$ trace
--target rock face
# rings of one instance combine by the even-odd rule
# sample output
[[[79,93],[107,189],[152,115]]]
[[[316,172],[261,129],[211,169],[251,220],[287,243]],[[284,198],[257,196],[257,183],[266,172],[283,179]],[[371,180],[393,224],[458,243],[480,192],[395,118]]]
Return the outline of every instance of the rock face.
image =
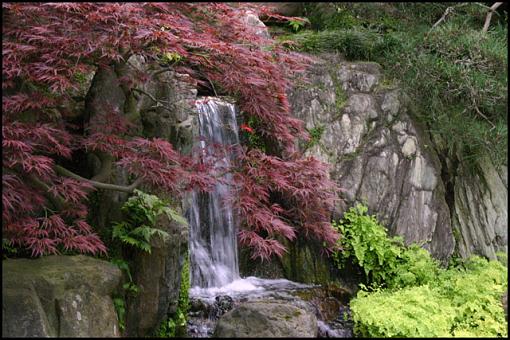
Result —
[[[290,94],[293,112],[299,118],[304,120],[308,129],[324,129],[319,141],[306,152],[332,164],[331,175],[344,190],[343,195],[344,203],[336,212],[337,217],[356,202],[363,202],[393,234],[402,235],[407,243],[422,243],[436,258],[446,261],[453,252],[455,244],[450,222],[448,205],[445,200],[445,190],[440,178],[441,172],[440,163],[426,134],[408,115],[403,98],[397,89],[381,86],[381,67],[374,63],[353,63],[341,62],[334,56],[325,56],[326,60],[319,61],[310,73],[311,85],[296,86]]]
[[[461,166],[455,179],[454,192],[454,210],[452,215],[453,225],[458,235],[458,250],[461,257],[466,257],[470,254],[479,254],[495,260],[497,251],[507,252],[508,238],[508,203],[507,168],[503,167],[498,171],[489,160],[479,163],[479,171],[474,174]]]
[[[248,302],[240,305],[231,311],[223,315],[219,320],[214,333],[214,337],[317,337],[318,330],[316,317],[310,312],[287,303],[271,302]]]
[[[16,259],[3,261],[2,301],[2,337],[119,337],[119,330],[117,316],[111,296],[119,287],[121,280],[121,271],[115,266],[107,262],[84,256],[50,256],[37,259]]]
[[[184,257],[187,253],[188,231],[187,227],[169,219],[165,214],[158,216],[157,228],[166,231],[170,236],[166,241],[158,236],[151,239],[151,246],[152,250],[150,254],[138,251],[134,252],[130,266],[133,270],[133,280],[139,288],[139,293],[129,299],[126,320],[126,336],[145,336],[151,334],[168,315],[176,312],[178,303],[182,268]]]
[[[296,84],[289,94],[292,109],[295,116],[304,120],[309,130],[323,131],[319,139],[305,152],[331,164],[331,176],[344,190],[342,196],[344,203],[338,206],[334,218],[339,218],[346,209],[358,202],[366,203],[371,214],[375,214],[393,235],[402,235],[407,243],[419,243],[445,264],[454,251],[458,242],[458,252],[463,258],[475,253],[495,259],[495,252],[507,249],[507,168],[495,169],[489,160],[479,164],[479,171],[469,173],[460,163],[454,167],[442,165],[435,144],[421,125],[410,115],[406,104],[410,99],[405,98],[399,90],[389,85],[382,79],[380,65],[373,63],[351,63],[340,60],[338,56],[324,54],[312,68],[309,73],[310,84]],[[454,178],[452,189],[447,192],[445,178]]]

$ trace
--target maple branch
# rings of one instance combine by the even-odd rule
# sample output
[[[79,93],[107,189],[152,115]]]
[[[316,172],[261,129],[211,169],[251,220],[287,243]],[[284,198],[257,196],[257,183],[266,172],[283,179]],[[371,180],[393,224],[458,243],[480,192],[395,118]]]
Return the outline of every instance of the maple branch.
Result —
[[[116,185],[107,183],[99,182],[94,180],[90,180],[80,176],[58,165],[55,165],[55,170],[58,174],[89,183],[95,188],[100,189],[119,191],[128,193],[132,193],[141,183],[143,179],[139,178],[132,183],[131,185],[127,186]]]
[[[36,188],[41,190],[54,207],[58,210],[63,210],[65,205],[65,200],[60,196],[56,196],[51,194],[50,187],[46,183],[42,181],[33,174],[28,174],[24,172],[19,169],[13,169],[2,167],[3,172],[10,173],[26,179]]]
[[[136,88],[133,88],[132,90],[143,94],[147,96],[152,100],[157,103],[156,107],[162,107],[166,110],[170,112],[172,112],[173,111],[164,105],[166,105],[171,104],[167,101],[164,101],[156,99],[156,98],[149,93],[140,89]]]
[[[487,14],[483,29],[482,28],[482,33],[486,33],[488,30],[491,20],[493,14],[496,10],[497,8],[503,4],[503,2],[495,2],[490,8],[488,13]]]

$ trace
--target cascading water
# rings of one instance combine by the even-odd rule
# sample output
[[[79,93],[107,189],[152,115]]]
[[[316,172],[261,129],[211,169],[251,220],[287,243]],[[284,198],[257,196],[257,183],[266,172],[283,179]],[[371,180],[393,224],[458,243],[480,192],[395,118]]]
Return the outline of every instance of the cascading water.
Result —
[[[232,196],[231,185],[232,177],[225,170],[232,162],[234,157],[230,147],[239,144],[235,105],[214,97],[204,97],[196,102],[198,114],[198,131],[201,139],[195,155],[205,161],[215,160],[214,173],[222,179],[209,193],[193,192],[191,198],[191,206],[187,213],[190,226],[191,297],[191,309],[188,315],[188,335],[195,337],[211,337],[218,317],[242,301],[251,301],[261,299],[276,299],[297,304],[303,306],[304,302],[295,293],[301,290],[313,289],[318,286],[301,284],[284,279],[263,279],[254,277],[240,278],[238,264],[236,229],[236,214],[230,202]],[[341,333],[335,332],[323,321],[318,327],[323,337],[342,336]]]
[[[236,236],[235,214],[229,201],[231,174],[224,174],[222,182],[217,183],[212,192],[208,193],[193,192],[192,197],[192,204],[190,218],[191,233],[190,238],[191,268],[191,281],[193,287],[207,288],[224,286],[239,278]],[[226,147],[238,144],[239,140],[235,106],[230,103],[213,98],[204,98],[196,103],[198,112],[199,132],[201,138],[199,151],[202,158],[212,151],[219,157],[215,165],[215,169],[229,168],[232,154],[226,151]]]

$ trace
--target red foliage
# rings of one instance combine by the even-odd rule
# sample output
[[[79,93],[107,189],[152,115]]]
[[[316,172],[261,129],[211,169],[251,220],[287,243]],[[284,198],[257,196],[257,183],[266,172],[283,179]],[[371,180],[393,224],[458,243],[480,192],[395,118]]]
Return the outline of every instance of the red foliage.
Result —
[[[96,115],[81,129],[70,130],[65,120],[78,114],[72,112],[72,94],[79,86],[76,75],[89,73],[109,65],[125,63],[129,56],[137,54],[154,61],[163,52],[178,53],[182,58],[175,71],[189,74],[194,82],[203,82],[204,77],[238,99],[239,107],[247,119],[253,116],[260,123],[256,130],[267,139],[275,141],[284,151],[281,158],[252,151],[241,154],[235,177],[241,189],[238,204],[244,221],[240,236],[241,243],[253,248],[255,256],[266,258],[272,254],[281,255],[286,249],[274,238],[279,235],[292,240],[298,231],[326,242],[331,248],[337,236],[330,227],[329,220],[335,185],[328,180],[325,165],[313,159],[299,159],[295,152],[295,138],[308,138],[301,121],[291,116],[286,94],[290,76],[304,69],[307,59],[284,52],[269,39],[259,36],[241,20],[239,13],[247,8],[248,3],[236,8],[226,3],[150,3],[2,3],[2,37],[3,57],[2,80],[3,190],[2,194],[4,238],[31,250],[34,256],[57,252],[59,247],[93,253],[106,251],[105,247],[84,220],[88,211],[83,202],[90,189],[82,182],[57,175],[54,166],[77,150],[100,152],[113,156],[118,164],[146,184],[177,194],[195,187],[208,188],[215,182],[210,170],[213,163],[198,163],[177,153],[168,142],[158,139],[131,138],[127,134],[129,127],[121,112],[104,108],[105,116]],[[133,79],[118,79],[128,88],[145,79],[143,75],[134,74]],[[289,208],[276,205],[270,196],[276,193],[289,203]],[[65,203],[59,212],[51,201],[61,197]],[[254,11],[262,11],[266,16],[271,17],[267,9],[251,6]],[[260,49],[261,44],[268,44],[269,48]],[[280,20],[286,20],[280,16],[272,16]]]
[[[329,217],[336,200],[336,185],[328,179],[327,166],[313,158],[283,160],[277,157],[266,155],[256,149],[250,151],[243,156],[241,160],[245,170],[236,174],[236,179],[240,186],[238,191],[240,212],[245,222],[245,230],[241,231],[241,243],[255,249],[254,255],[266,260],[272,253],[280,255],[285,249],[274,237],[278,235],[290,240],[295,239],[296,233],[295,224],[306,237],[311,237],[325,243],[325,250],[329,251],[335,248],[338,235],[331,227],[329,223]],[[279,194],[288,207],[283,207],[271,202],[271,195]],[[253,232],[266,234],[269,238],[259,238],[253,237]]]

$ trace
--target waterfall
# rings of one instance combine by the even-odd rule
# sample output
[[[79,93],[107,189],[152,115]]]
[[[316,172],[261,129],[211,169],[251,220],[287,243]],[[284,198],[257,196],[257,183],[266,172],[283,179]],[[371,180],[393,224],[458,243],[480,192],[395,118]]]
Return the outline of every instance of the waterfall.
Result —
[[[224,286],[239,278],[235,214],[230,203],[226,200],[230,194],[230,187],[231,175],[227,174],[222,177],[224,181],[216,184],[211,193],[193,192],[190,212],[188,217],[190,224],[191,286],[200,288],[219,287]],[[213,97],[206,97],[196,103],[198,112],[199,134],[201,138],[200,145],[197,157],[207,157],[207,152],[214,150],[221,155],[215,166],[219,174],[221,167],[228,167],[232,160],[232,153],[224,149],[228,146],[238,144],[239,140],[235,106],[232,104]]]

